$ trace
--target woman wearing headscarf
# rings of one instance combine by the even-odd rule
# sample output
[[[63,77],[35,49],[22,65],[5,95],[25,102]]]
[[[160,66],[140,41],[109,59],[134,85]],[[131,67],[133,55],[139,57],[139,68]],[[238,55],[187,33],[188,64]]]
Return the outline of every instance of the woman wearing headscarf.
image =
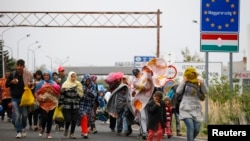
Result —
[[[194,141],[198,134],[199,134],[201,123],[203,120],[202,111],[202,107],[200,103],[202,101],[205,99],[205,95],[203,95],[208,93],[207,87],[201,79],[198,79],[198,73],[197,73],[195,68],[191,67],[189,67],[184,71],[183,81],[184,82],[180,83],[176,90],[177,95],[178,94],[183,94],[179,109],[179,119],[184,121],[185,124],[187,129],[187,141]]]
[[[51,71],[47,70],[45,70],[43,74],[44,80],[40,81],[37,85],[35,89],[35,95],[37,99],[39,107],[40,107],[40,111],[42,123],[42,128],[39,133],[39,136],[42,137],[45,130],[45,125],[46,127],[47,138],[52,138],[52,136],[50,134],[52,126],[53,117],[54,111],[56,107],[58,104],[58,98],[60,94],[60,86],[55,82],[53,80]]]
[[[92,112],[94,105],[98,92],[95,84],[92,79],[91,79],[89,74],[85,74],[81,82],[83,86],[84,95],[81,100],[80,102],[79,113],[79,121],[81,128],[82,135],[84,138],[88,138],[88,128],[92,123]]]
[[[64,118],[65,124],[65,129],[64,136],[67,136],[68,134],[69,126],[71,125],[70,133],[69,137],[73,139],[77,138],[74,135],[77,119],[78,115],[79,107],[80,100],[83,95],[83,92],[82,85],[77,79],[77,75],[75,72],[71,71],[68,74],[66,81],[62,84],[61,93],[60,97],[59,98],[59,106],[62,106],[62,110]]]

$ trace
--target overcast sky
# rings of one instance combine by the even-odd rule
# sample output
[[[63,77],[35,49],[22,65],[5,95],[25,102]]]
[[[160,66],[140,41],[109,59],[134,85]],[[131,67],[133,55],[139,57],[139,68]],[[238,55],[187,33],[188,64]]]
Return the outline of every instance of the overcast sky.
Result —
[[[37,41],[40,43],[32,45],[33,49],[40,45],[42,47],[35,51],[36,55],[36,66],[44,64],[50,69],[50,61],[49,57],[51,57],[53,62],[53,68],[57,68],[59,61],[64,62],[64,66],[112,66],[117,62],[133,62],[134,56],[154,56],[156,53],[156,29],[116,29],[110,28],[106,29],[98,28],[48,28],[26,28],[21,27],[17,28],[13,28],[5,32],[3,37],[6,45],[12,48],[14,57],[17,57],[17,42],[27,34],[32,34],[29,38],[20,41],[20,47],[19,56],[28,62],[28,67],[32,70],[31,52],[29,55],[29,62],[27,56],[28,46]],[[169,53],[176,57],[176,61],[179,62],[183,60],[181,52],[185,47],[189,48],[192,54],[197,53],[204,58],[204,53],[200,52],[200,27],[199,23],[195,24],[192,20],[200,21],[200,0],[0,0],[0,11],[76,11],[95,11],[99,12],[108,11],[114,12],[119,11],[156,11],[159,9],[162,13],[160,19],[162,27],[160,31],[160,56],[167,57]],[[249,14],[250,12],[250,0],[240,0],[240,28],[239,53],[233,53],[233,61],[241,61],[243,56],[247,54],[246,50],[248,43],[250,33],[247,34],[247,26],[250,22]],[[223,62],[224,66],[229,60],[229,53],[209,53],[209,61],[218,62]],[[7,28],[0,28],[1,33]],[[68,57],[68,61],[64,61]]]

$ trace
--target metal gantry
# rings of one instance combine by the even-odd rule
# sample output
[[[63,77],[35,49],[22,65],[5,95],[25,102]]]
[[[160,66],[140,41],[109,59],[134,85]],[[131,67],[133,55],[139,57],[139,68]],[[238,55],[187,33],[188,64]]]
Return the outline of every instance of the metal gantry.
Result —
[[[60,12],[46,11],[42,12],[26,11],[0,11],[0,28],[3,27],[45,27],[49,28],[50,27],[57,28],[55,27],[68,28],[157,28],[157,38],[156,57],[159,57],[160,51],[160,27],[161,29],[160,20],[160,14],[162,14],[159,9],[155,12]]]

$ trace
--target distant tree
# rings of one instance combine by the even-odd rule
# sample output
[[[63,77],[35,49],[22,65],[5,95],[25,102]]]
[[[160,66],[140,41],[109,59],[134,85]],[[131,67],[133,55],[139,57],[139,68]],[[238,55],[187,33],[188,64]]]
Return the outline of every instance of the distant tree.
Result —
[[[14,71],[16,68],[15,63],[16,65],[16,60],[13,58],[6,57],[4,58],[5,62],[5,70]]]
[[[192,55],[190,52],[189,48],[187,46],[185,49],[181,51],[181,53],[183,56],[183,61],[186,62],[203,62],[203,60],[201,56],[196,52]]]

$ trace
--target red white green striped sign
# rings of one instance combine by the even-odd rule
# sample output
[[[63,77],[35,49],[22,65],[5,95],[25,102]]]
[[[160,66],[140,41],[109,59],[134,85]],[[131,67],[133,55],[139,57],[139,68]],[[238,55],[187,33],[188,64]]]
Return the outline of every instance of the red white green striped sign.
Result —
[[[201,52],[239,52],[238,44],[239,42],[238,38],[238,34],[226,34],[208,33],[201,33]]]

